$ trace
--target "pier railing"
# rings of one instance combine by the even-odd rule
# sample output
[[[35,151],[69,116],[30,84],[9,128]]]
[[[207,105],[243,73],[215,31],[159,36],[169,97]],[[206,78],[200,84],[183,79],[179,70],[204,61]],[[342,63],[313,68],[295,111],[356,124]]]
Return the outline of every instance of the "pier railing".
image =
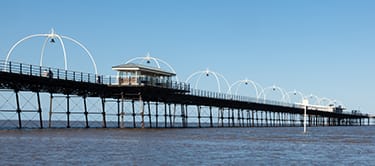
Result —
[[[39,77],[43,77],[53,79],[66,80],[78,82],[92,83],[96,84],[111,85],[120,85],[119,80],[123,78],[116,76],[109,76],[90,73],[85,72],[81,72],[50,67],[41,66],[22,63],[9,61],[0,61],[0,71],[10,73],[33,76]],[[132,85],[145,86],[149,86],[165,88],[173,89],[177,90],[188,91],[190,88],[189,84],[167,80],[157,80],[150,77],[137,77],[136,84],[129,84],[128,86],[134,86]],[[123,86],[127,86],[126,84],[120,84]],[[131,79],[130,77],[126,79]]]
[[[268,100],[252,97],[239,95],[235,95],[226,93],[215,92],[211,91],[196,89],[190,89],[190,91],[188,94],[195,96],[205,97],[218,99],[227,100],[237,101],[244,102],[248,102],[262,104],[274,105],[281,106],[297,108],[303,108],[303,106],[299,104],[296,104],[278,101]]]

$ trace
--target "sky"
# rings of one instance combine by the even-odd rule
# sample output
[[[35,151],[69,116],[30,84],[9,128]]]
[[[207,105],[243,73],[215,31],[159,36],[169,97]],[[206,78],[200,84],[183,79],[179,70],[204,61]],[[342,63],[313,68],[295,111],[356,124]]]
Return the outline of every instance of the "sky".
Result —
[[[33,34],[47,34],[54,28],[55,33],[73,38],[82,43],[91,53],[95,59],[100,75],[116,75],[111,67],[136,57],[145,57],[149,52],[151,56],[162,60],[173,66],[180,81],[185,81],[193,73],[198,72],[197,79],[202,72],[208,69],[225,77],[230,84],[246,79],[256,82],[266,89],[275,85],[287,92],[300,91],[307,97],[311,94],[335,100],[350,110],[359,109],[365,113],[375,114],[375,80],[374,76],[375,66],[375,1],[369,0],[222,0],[201,0],[177,1],[173,0],[95,1],[72,0],[58,1],[37,0],[33,1],[21,0],[1,0],[0,5],[0,59],[5,60],[9,50],[20,39]],[[10,55],[10,60],[31,64],[39,64],[41,50],[45,38],[35,37],[19,44]],[[66,46],[69,70],[93,72],[93,66],[84,50],[72,42],[64,41]],[[57,43],[47,43],[45,51],[44,65],[63,68],[64,64],[61,46]],[[200,89],[218,91],[214,77],[201,77],[199,81],[188,80]],[[254,87],[235,84],[240,95],[254,96]],[[278,100],[280,93],[271,91],[267,92],[267,98]],[[227,88],[222,82],[222,91]]]

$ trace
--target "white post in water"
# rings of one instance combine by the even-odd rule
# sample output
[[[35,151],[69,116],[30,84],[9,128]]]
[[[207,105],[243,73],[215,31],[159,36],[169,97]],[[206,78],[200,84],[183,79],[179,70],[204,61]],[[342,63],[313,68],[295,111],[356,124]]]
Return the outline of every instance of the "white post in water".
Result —
[[[304,123],[303,121],[304,125],[304,133],[308,132],[306,130],[307,112],[306,114],[307,110],[308,100],[307,99],[303,99],[303,103],[302,103],[304,107]]]

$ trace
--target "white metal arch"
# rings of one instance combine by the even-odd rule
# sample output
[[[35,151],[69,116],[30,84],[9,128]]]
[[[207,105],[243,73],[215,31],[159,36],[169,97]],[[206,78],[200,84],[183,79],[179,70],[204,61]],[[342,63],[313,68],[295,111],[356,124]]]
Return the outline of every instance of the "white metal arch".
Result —
[[[304,97],[307,99],[315,99],[315,103],[313,104],[318,105],[319,105],[320,98],[318,96],[311,94],[307,96]],[[311,100],[309,100],[309,104],[311,104]]]
[[[67,36],[60,36],[64,39],[70,40],[71,41],[78,45],[86,52],[90,59],[93,65],[95,72],[95,74],[98,74],[97,67],[96,63],[91,53],[90,52],[83,44],[72,38]]]
[[[301,100],[300,103],[302,103],[305,98],[305,96],[302,92],[296,90],[292,91],[286,92],[286,94],[288,97],[289,98],[289,102],[293,102],[291,100],[290,94],[294,95],[292,96],[297,96],[298,95],[299,96]]]
[[[155,57],[150,56],[150,53],[147,53],[147,55],[143,57],[136,57],[129,60],[125,62],[125,64],[133,62],[137,60],[143,60],[147,62],[147,63],[151,63],[149,62],[151,61],[155,62],[156,66],[160,69],[161,67],[159,62],[160,62],[168,67],[172,72],[176,74],[176,71],[175,70],[170,64],[163,60]],[[179,81],[177,74],[176,76],[176,81]]]
[[[275,85],[271,86],[270,86],[263,89],[260,96],[264,95],[263,96],[263,100],[266,101],[267,96],[266,92],[270,90],[274,91],[278,91],[282,96],[281,101],[284,102],[288,102],[288,100],[287,95],[286,95],[284,90],[280,87]]]
[[[47,41],[50,38],[51,34],[33,34],[35,35],[30,35],[26,37],[23,38],[14,44],[8,52],[5,60],[5,64],[8,64],[9,59],[11,54],[16,47],[22,42],[35,37],[47,37]],[[62,38],[57,38],[59,39],[63,50],[64,62],[65,70],[67,70],[66,57],[66,52],[64,44],[61,39]],[[52,32],[53,34],[53,31]]]
[[[334,104],[333,100],[330,99],[325,97],[323,97],[319,99],[319,105],[323,105],[326,106],[331,105],[329,104]],[[327,102],[328,104],[328,105],[324,105],[324,102]]]
[[[198,71],[193,73],[187,78],[185,82],[190,82],[192,78],[198,76],[197,81],[196,79],[194,88],[197,89],[200,81],[202,77],[202,76],[207,75],[205,76],[213,75],[215,79],[217,84],[218,92],[220,93],[222,92],[221,87],[221,85],[220,80],[222,79],[226,85],[229,90],[230,85],[226,78],[221,74],[210,70],[208,69],[200,71]]]
[[[260,95],[259,97],[261,91],[263,90],[262,86],[254,81],[247,79],[243,79],[245,80],[239,80],[230,85],[229,90],[228,88],[228,93],[235,95],[239,94],[238,93],[239,86],[243,83],[246,85],[248,85],[250,83],[254,89],[256,93],[256,95],[255,93],[257,100],[260,97]],[[234,92],[233,93],[233,88],[236,87]]]
[[[5,61],[6,65],[8,62],[12,52],[19,44],[29,39],[36,37],[46,37],[42,47],[40,59],[40,66],[42,66],[43,62],[44,52],[46,44],[49,39],[54,40],[56,37],[59,41],[63,51],[64,61],[64,69],[68,71],[67,57],[65,45],[63,39],[63,38],[71,41],[80,46],[88,55],[90,59],[93,64],[94,70],[95,70],[95,74],[98,74],[97,67],[95,61],[93,57],[86,47],[82,44],[76,40],[72,38],[66,36],[62,36],[55,33],[53,28],[52,30],[51,28],[51,33],[47,34],[36,34],[27,36],[23,38],[14,44],[11,48],[7,54]]]

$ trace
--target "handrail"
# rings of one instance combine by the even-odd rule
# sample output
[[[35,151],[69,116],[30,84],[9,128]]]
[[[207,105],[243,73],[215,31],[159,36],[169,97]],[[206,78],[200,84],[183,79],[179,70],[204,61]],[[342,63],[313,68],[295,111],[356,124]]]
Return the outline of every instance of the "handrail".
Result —
[[[4,61],[0,61],[0,71],[3,72],[33,76],[42,77],[53,79],[66,80],[78,82],[92,83],[96,84],[111,85],[119,85],[119,80],[122,77],[119,77],[100,75],[90,73],[73,71],[50,67],[41,66],[10,61],[6,62]],[[190,85],[185,83],[180,82],[176,82],[168,80],[157,80],[150,77],[136,77],[138,85],[151,86],[178,90],[187,91],[190,89]]]
[[[282,102],[270,100],[259,100],[258,98],[246,96],[236,95],[234,95],[226,93],[215,92],[197,89],[190,89],[189,93],[188,94],[193,96],[206,97],[225,100],[230,100],[244,102],[248,102],[261,104],[265,104],[281,106],[296,108],[303,108],[302,105],[289,103]]]
[[[195,89],[190,89],[189,93],[186,93],[189,95],[201,97],[213,98],[215,99],[228,100],[243,102],[253,103],[270,105],[281,106],[286,107],[303,109],[305,106],[301,104],[295,103],[289,103],[271,100],[261,100],[257,98],[253,97],[236,95],[229,94],[225,93],[215,92],[205,90]],[[312,110],[314,110],[326,112],[323,108],[316,107],[311,105],[306,106]],[[343,114],[353,115],[353,113],[345,112],[340,113]],[[363,116],[364,114],[359,113],[355,114],[358,115]]]

